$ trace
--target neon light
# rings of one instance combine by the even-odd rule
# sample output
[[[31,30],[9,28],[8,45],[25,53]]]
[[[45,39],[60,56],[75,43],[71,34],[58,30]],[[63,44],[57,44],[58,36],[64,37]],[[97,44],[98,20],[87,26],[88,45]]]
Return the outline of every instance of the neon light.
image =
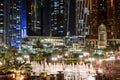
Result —
[[[22,38],[27,37],[26,30],[26,0],[22,0],[22,27],[21,34]]]

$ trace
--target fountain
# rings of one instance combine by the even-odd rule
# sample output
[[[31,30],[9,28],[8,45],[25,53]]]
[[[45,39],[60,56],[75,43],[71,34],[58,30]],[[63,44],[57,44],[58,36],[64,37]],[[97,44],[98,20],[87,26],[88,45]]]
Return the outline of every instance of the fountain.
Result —
[[[83,61],[81,65],[81,63],[73,64],[75,63],[70,64],[66,64],[58,63],[54,64],[50,63],[43,64],[42,62],[41,64],[34,61],[35,62],[31,62],[32,71],[35,72],[35,75],[39,75],[43,72],[45,72],[49,75],[53,74],[56,75],[59,73],[57,72],[63,72],[64,76],[64,79],[67,80],[95,80],[96,71],[91,63],[87,64],[86,65]]]

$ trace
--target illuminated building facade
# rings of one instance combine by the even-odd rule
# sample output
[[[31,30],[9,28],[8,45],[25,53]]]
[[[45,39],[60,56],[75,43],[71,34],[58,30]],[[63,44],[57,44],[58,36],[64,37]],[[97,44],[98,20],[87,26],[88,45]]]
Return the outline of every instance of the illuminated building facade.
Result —
[[[61,37],[66,36],[67,32],[67,19],[66,21],[67,17],[67,12],[66,7],[67,3],[65,2],[68,0],[51,0],[50,3],[50,36],[56,36]]]
[[[119,34],[120,34],[119,28],[118,26],[120,25],[119,22],[119,5],[120,1],[118,0],[90,0],[90,38],[95,39],[99,38],[98,37],[98,26],[103,23],[104,24],[106,25],[107,29],[107,34],[110,34],[106,36],[108,37],[106,38],[110,39],[115,38],[119,38]]]
[[[23,38],[27,37],[27,25],[26,20],[27,22],[26,14],[27,10],[26,12],[26,0],[22,0],[22,24],[21,35],[22,33],[21,37]]]
[[[16,0],[18,1],[14,0],[1,0],[0,3],[0,44],[9,46],[10,47],[15,46],[19,48],[21,47],[21,40],[22,38],[27,36],[26,33],[26,12],[25,5],[23,4],[21,4],[27,2],[24,0]],[[24,5],[24,9],[23,6]]]
[[[79,36],[80,40],[81,46],[85,46],[86,38],[88,34],[89,36],[89,21],[88,23],[89,17],[89,0],[76,0],[76,35]]]
[[[4,28],[5,24],[4,26],[4,21],[5,13],[4,15],[5,10],[4,9],[5,5],[4,4],[4,0],[1,0],[0,3],[0,44],[2,44],[4,40]]]
[[[5,10],[5,19],[4,17],[5,21],[6,26],[5,24],[5,30],[6,44],[10,46],[15,46],[19,48],[20,48],[21,44],[21,40],[22,36],[21,38],[22,33],[21,35],[22,25],[22,14],[21,16],[22,12],[22,0],[6,0],[8,1],[4,0],[5,2],[5,7],[6,5]]]
[[[115,38],[120,39],[120,0],[116,0],[115,5],[115,11],[116,9],[115,13],[116,17],[115,16],[116,28],[115,34],[116,34]]]
[[[90,22],[89,20],[90,24],[90,34],[89,39],[91,39],[90,44],[94,46],[94,47],[98,47],[98,45],[97,45],[99,41],[98,42],[99,36],[99,31],[98,29],[101,24],[104,24],[106,28],[107,40],[107,44],[106,46],[111,44],[112,43],[113,45],[113,42],[116,44],[120,42],[116,39],[119,39],[120,37],[120,22],[119,24],[120,20],[120,9],[119,11],[120,7],[120,1],[118,0],[90,0]]]
[[[44,0],[27,0],[27,10],[26,8],[27,12],[27,35],[30,36],[42,36],[43,34],[43,2],[42,1]]]

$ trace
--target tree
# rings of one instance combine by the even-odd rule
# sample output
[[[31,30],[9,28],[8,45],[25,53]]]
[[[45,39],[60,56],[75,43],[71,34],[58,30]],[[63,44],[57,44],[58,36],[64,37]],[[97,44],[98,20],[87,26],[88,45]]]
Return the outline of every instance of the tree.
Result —
[[[6,54],[2,56],[4,60],[4,63],[2,67],[0,67],[0,71],[6,74],[9,72],[13,72],[14,73],[23,71],[23,70],[27,72],[25,73],[31,73],[31,71],[32,73],[31,68],[29,64],[26,64],[26,62],[25,58],[21,55],[18,54],[18,51],[16,47],[13,47],[9,48],[10,49],[6,52],[8,53],[4,53]]]

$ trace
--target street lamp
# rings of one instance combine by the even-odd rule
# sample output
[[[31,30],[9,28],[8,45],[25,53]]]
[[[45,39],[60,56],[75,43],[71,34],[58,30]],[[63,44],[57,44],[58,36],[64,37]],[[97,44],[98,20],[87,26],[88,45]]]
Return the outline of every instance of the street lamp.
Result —
[[[88,59],[90,62],[94,62],[95,60],[95,58],[88,58]]]
[[[82,61],[83,57],[83,55],[79,55],[80,61]]]
[[[26,61],[26,63],[30,63],[30,57],[27,53],[26,55],[23,55],[23,56]]]
[[[58,55],[57,57],[59,61],[59,63],[62,59],[62,55]]]
[[[88,52],[84,52],[83,55],[83,56],[87,57],[85,56],[89,56],[89,53]]]
[[[99,68],[98,69],[98,73],[101,74],[103,73],[103,69]]]
[[[50,59],[54,62],[58,60],[58,58],[57,57],[53,57]]]
[[[63,57],[60,55],[58,55],[57,58],[60,59]]]

